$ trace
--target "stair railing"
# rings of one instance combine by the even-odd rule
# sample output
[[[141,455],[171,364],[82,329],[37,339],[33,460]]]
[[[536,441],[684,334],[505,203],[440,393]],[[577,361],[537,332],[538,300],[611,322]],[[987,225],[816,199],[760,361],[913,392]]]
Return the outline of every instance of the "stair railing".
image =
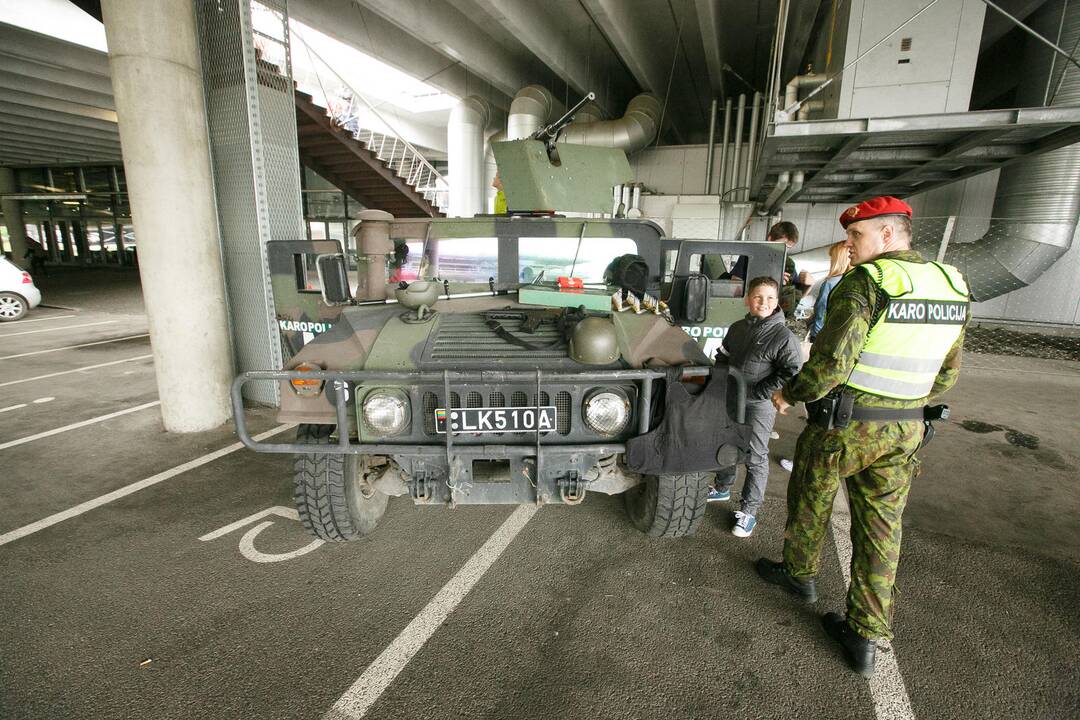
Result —
[[[446,215],[449,205],[449,186],[447,180],[406,140],[393,127],[364,96],[353,88],[324,61],[293,28],[291,34],[296,51],[306,53],[309,63],[292,63],[293,78],[298,90],[311,95],[315,103],[321,105],[335,124],[347,130],[393,172],[419,193],[433,206]]]

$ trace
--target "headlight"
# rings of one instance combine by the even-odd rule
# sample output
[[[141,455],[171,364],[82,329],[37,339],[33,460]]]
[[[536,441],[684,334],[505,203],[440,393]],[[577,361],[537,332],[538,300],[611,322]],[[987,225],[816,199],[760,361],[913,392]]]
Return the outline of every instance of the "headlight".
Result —
[[[630,403],[626,396],[619,392],[611,390],[596,391],[586,399],[583,409],[584,418],[589,427],[598,433],[608,436],[615,436],[624,430],[630,420]]]
[[[374,390],[364,398],[362,410],[365,423],[374,433],[380,436],[391,436],[401,433],[408,426],[410,418],[410,409],[408,399],[401,391],[393,390]]]

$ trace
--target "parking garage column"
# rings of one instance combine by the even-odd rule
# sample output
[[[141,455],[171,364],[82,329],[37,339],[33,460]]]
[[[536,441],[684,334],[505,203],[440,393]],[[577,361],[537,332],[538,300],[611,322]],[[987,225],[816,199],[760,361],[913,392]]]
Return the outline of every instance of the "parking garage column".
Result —
[[[28,269],[30,265],[29,258],[23,258],[26,251],[25,229],[21,213],[21,204],[16,200],[3,198],[0,202],[0,211],[3,215],[12,251],[12,261],[24,269]],[[14,171],[10,168],[0,166],[0,196],[17,192]]]
[[[140,272],[165,429],[176,432],[195,432],[217,427],[229,418],[229,386],[233,372],[218,224],[215,207],[196,22],[192,0],[103,0],[102,8],[125,171],[137,240]]]

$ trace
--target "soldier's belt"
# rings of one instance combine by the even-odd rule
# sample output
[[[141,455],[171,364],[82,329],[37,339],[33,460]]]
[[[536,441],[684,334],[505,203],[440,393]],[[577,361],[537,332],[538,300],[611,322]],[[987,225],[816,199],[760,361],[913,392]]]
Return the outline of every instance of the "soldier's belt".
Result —
[[[920,407],[904,409],[898,408],[889,408],[871,407],[855,405],[852,409],[851,420],[880,422],[887,421],[923,420],[925,415],[925,407]]]

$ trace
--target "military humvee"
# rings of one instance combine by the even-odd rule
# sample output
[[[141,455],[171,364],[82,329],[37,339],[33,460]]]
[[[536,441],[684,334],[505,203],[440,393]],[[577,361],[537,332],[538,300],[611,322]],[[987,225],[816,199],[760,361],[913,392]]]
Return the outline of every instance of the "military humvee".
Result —
[[[749,276],[782,277],[784,244],[668,239],[654,223],[644,220],[495,216],[464,219],[394,220],[388,216],[363,221],[355,276],[337,241],[272,242],[269,247],[274,299],[286,358],[285,371],[249,371],[236,379],[232,392],[239,436],[254,451],[294,453],[295,500],[302,523],[319,538],[341,541],[359,538],[374,530],[391,497],[406,496],[419,505],[581,503],[589,492],[623,495],[632,524],[651,535],[675,537],[693,533],[704,514],[709,473],[645,477],[628,470],[623,459],[627,440],[654,429],[662,420],[665,367],[682,366],[682,382],[700,382],[729,324],[744,315],[741,282],[723,277],[737,255],[749,256]],[[280,421],[298,423],[296,443],[256,443],[245,429],[241,386],[256,380],[280,382]],[[614,257],[639,254],[648,266],[648,294],[667,303],[671,318],[651,312],[614,311],[602,271]],[[739,438],[746,385],[731,375],[730,425],[716,430]],[[431,278],[400,287],[387,283],[391,270],[401,276]],[[388,258],[402,258],[406,244],[411,271],[388,267]],[[584,288],[561,288],[558,277],[581,277]]]

